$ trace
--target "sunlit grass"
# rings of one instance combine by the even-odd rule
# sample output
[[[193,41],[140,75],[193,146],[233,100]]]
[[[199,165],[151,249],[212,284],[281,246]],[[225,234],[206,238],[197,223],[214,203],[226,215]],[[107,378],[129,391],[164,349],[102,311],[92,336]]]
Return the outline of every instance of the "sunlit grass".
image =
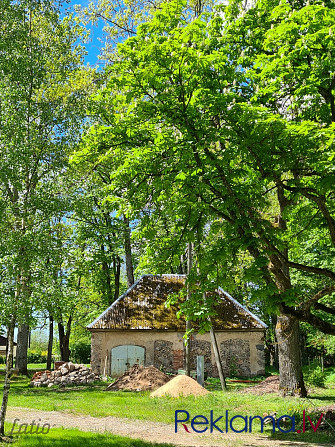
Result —
[[[22,434],[13,436],[14,444],[0,443],[1,446],[7,446],[12,445],[15,447],[69,447],[149,447],[174,447],[169,444],[154,443],[118,436],[108,433],[101,434],[93,432],[84,432],[79,430],[58,428],[59,429],[51,429],[49,433],[36,435],[36,434],[29,435]],[[9,424],[7,424],[7,431],[10,429]]]

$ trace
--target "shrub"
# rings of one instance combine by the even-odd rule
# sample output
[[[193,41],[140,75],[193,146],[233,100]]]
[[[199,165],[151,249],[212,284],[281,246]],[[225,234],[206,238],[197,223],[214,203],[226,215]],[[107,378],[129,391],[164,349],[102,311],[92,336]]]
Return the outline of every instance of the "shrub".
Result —
[[[326,371],[326,375],[325,384],[328,388],[335,388],[335,368],[333,367],[331,368],[330,368]]]
[[[71,357],[74,362],[81,363],[86,363],[84,364],[90,363],[91,349],[91,344],[88,340],[84,339],[80,339],[71,344]]]
[[[322,370],[320,365],[316,364],[311,364],[306,370],[304,377],[307,384],[316,386],[320,387],[324,387],[325,385],[325,374]]]
[[[0,355],[0,364],[6,364],[6,356]]]
[[[43,351],[28,350],[27,359],[29,364],[30,363],[34,364],[41,363],[45,363],[47,360],[47,352]]]

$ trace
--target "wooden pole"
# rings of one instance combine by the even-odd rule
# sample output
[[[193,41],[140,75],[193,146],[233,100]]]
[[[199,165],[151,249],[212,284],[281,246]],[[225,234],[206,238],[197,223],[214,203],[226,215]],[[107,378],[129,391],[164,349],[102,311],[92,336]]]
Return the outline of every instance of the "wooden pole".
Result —
[[[216,337],[215,333],[212,322],[211,324],[210,331],[210,333],[212,344],[214,354],[219,375],[222,390],[225,391],[227,387],[226,388],[226,383],[221,360]],[[211,321],[209,317],[209,319],[210,323]]]

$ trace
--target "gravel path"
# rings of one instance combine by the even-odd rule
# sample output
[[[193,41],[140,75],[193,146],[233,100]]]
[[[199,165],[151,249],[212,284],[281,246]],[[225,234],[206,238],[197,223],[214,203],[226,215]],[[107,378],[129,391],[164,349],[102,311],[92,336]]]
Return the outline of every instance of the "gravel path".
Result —
[[[174,434],[174,425],[148,421],[132,420],[123,418],[109,417],[95,417],[84,415],[75,415],[68,413],[56,411],[42,411],[33,409],[18,407],[9,407],[6,420],[13,422],[15,418],[20,420],[19,424],[26,423],[30,425],[33,420],[40,423],[40,426],[47,423],[52,427],[76,428],[85,431],[110,432],[114,434],[153,442],[170,443],[176,446],[193,447],[289,447],[319,447],[321,445],[301,442],[271,440],[271,439],[265,436],[253,434],[238,434],[234,433],[214,434],[202,434],[188,433],[184,430]]]

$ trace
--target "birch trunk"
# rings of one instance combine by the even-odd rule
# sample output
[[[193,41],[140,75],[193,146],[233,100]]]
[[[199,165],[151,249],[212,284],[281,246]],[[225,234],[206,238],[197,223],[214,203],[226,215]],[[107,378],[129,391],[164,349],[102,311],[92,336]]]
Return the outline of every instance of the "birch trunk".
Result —
[[[52,315],[49,315],[49,331],[48,344],[47,361],[46,368],[47,370],[51,370],[52,362],[52,358],[53,338],[53,334],[54,324]]]
[[[16,318],[13,314],[10,324],[8,332],[8,350],[6,360],[5,380],[4,381],[2,403],[0,413],[0,436],[5,436],[5,421],[7,409],[9,393],[10,389],[11,369],[13,362],[14,337],[14,331]]]

